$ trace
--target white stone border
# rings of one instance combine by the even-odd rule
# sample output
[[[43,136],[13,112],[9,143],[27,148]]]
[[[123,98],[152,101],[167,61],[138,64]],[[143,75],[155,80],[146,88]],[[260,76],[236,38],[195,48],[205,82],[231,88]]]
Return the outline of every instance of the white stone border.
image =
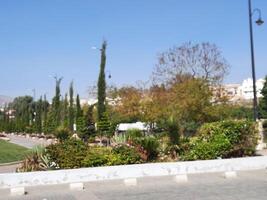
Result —
[[[262,169],[267,169],[267,156],[259,156],[257,157],[238,158],[232,159],[226,159],[202,161],[175,162],[169,163],[154,163],[148,164],[126,165],[105,167],[85,168],[78,169],[62,170],[39,172],[16,173],[0,174],[0,188],[6,188],[30,186],[75,183],[108,180],[127,179],[145,177],[175,175],[189,174],[204,173],[221,172],[234,171],[242,171]]]

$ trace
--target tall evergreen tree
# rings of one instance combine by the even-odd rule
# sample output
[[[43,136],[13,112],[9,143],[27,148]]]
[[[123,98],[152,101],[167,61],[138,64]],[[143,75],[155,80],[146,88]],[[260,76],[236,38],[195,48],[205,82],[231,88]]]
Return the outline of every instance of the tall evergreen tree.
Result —
[[[37,133],[41,133],[42,131],[42,111],[43,101],[41,96],[40,98],[36,103],[35,109],[36,107],[35,116],[35,129]]]
[[[15,117],[15,119],[13,120],[16,125],[16,131],[27,131],[29,130],[25,130],[30,128],[29,125],[32,125],[33,115],[33,103],[34,105],[33,98],[30,96],[21,96],[15,98],[12,103],[11,102],[7,108],[6,106],[7,111],[14,110],[16,111],[14,115]]]
[[[61,97],[60,90],[60,84],[62,80],[62,78],[59,78],[55,77],[56,81],[55,96],[53,99],[52,106],[54,112],[55,118],[56,126],[59,126],[60,124],[61,115],[60,104],[60,95]]]
[[[48,113],[49,103],[47,102],[46,95],[44,95],[44,101],[42,106],[43,106],[42,110],[43,108],[43,132],[46,133],[47,133],[47,123]]]
[[[77,119],[83,116],[83,112],[81,108],[79,94],[77,94],[76,101],[76,119]]]
[[[90,105],[92,106],[89,106],[85,116],[85,118],[87,129],[87,133],[88,137],[91,136],[95,135],[96,130],[95,129],[95,121],[93,115],[94,109],[94,105]]]
[[[77,131],[80,137],[82,137],[84,140],[84,133],[85,135],[87,131],[87,127],[85,119],[83,115],[83,111],[80,104],[80,100],[79,95],[77,95],[76,100],[76,115],[75,120],[76,118]]]
[[[107,112],[105,112],[104,114],[103,112],[103,116],[102,119],[98,122],[97,126],[98,132],[98,136],[100,137],[100,141],[102,144],[102,137],[105,136],[109,138],[110,138],[111,134],[112,134],[111,129],[111,123],[108,116]]]
[[[55,95],[52,100],[52,105],[50,110],[48,114],[47,125],[47,132],[49,133],[53,133],[58,126],[60,125],[61,119],[61,108],[60,103],[61,105],[60,98],[60,84],[63,78],[62,77],[58,79],[59,78],[55,77],[56,84],[55,91]]]
[[[98,101],[97,105],[98,117],[98,121],[100,121],[103,117],[106,110],[105,104],[106,94],[106,87],[105,74],[106,56],[106,49],[107,43],[105,40],[102,45],[101,52],[101,58],[100,69],[98,81]]]
[[[63,127],[69,128],[68,127],[68,121],[69,123],[68,119],[69,121],[68,114],[68,108],[69,104],[68,99],[68,95],[66,92],[65,97],[63,102],[62,117]]]
[[[267,75],[265,78],[265,82],[263,87],[261,91],[261,94],[264,96],[260,99],[259,106],[259,117],[262,118],[267,119]]]
[[[68,112],[69,116],[69,127],[70,131],[73,131],[74,118],[75,116],[74,112],[74,108],[73,103],[74,103],[73,92],[74,94],[73,86],[73,82],[71,82],[69,89],[69,114]]]

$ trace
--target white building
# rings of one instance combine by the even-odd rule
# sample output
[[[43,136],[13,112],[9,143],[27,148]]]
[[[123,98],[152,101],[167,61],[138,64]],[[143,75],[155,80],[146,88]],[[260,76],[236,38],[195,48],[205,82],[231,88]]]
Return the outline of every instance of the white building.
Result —
[[[242,84],[226,84],[219,87],[214,88],[213,94],[215,98],[218,96],[222,97],[226,97],[230,100],[229,101],[234,103],[251,100],[254,98],[253,93],[253,80],[250,78],[243,80]],[[256,82],[257,98],[262,97],[261,91],[264,85],[265,81],[264,79],[258,79]]]
[[[118,97],[114,99],[112,98],[106,97],[106,101],[109,105],[113,106],[118,105],[121,99],[121,98]],[[95,98],[91,98],[87,100],[87,103],[89,106],[94,105],[99,101]]]
[[[243,82],[241,86],[240,84],[239,91],[240,89],[242,99],[249,100],[253,99],[253,80],[250,78],[243,80]],[[257,98],[262,97],[261,92],[262,89],[264,85],[265,80],[263,79],[259,79],[256,81],[256,85],[257,97],[259,97]]]

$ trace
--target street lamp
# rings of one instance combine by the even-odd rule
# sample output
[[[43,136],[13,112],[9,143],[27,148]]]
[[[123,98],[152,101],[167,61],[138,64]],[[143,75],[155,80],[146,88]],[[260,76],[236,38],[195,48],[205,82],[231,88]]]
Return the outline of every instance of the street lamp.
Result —
[[[258,112],[257,97],[256,84],[255,67],[254,50],[253,34],[253,30],[252,21],[253,14],[257,12],[259,16],[257,20],[254,22],[258,25],[262,25],[264,22],[261,17],[261,10],[259,9],[254,9],[252,12],[251,5],[251,0],[248,0],[249,16],[249,20],[250,36],[251,60],[252,69],[253,87],[253,104],[254,120],[255,122],[258,118]]]

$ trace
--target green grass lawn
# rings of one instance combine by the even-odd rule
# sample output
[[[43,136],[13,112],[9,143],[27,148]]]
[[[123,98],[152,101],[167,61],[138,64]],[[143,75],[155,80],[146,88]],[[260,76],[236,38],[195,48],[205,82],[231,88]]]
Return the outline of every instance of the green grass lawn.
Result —
[[[0,139],[0,164],[2,163],[6,163],[11,162],[23,160],[24,157],[30,150],[27,148],[14,144],[8,142]]]

